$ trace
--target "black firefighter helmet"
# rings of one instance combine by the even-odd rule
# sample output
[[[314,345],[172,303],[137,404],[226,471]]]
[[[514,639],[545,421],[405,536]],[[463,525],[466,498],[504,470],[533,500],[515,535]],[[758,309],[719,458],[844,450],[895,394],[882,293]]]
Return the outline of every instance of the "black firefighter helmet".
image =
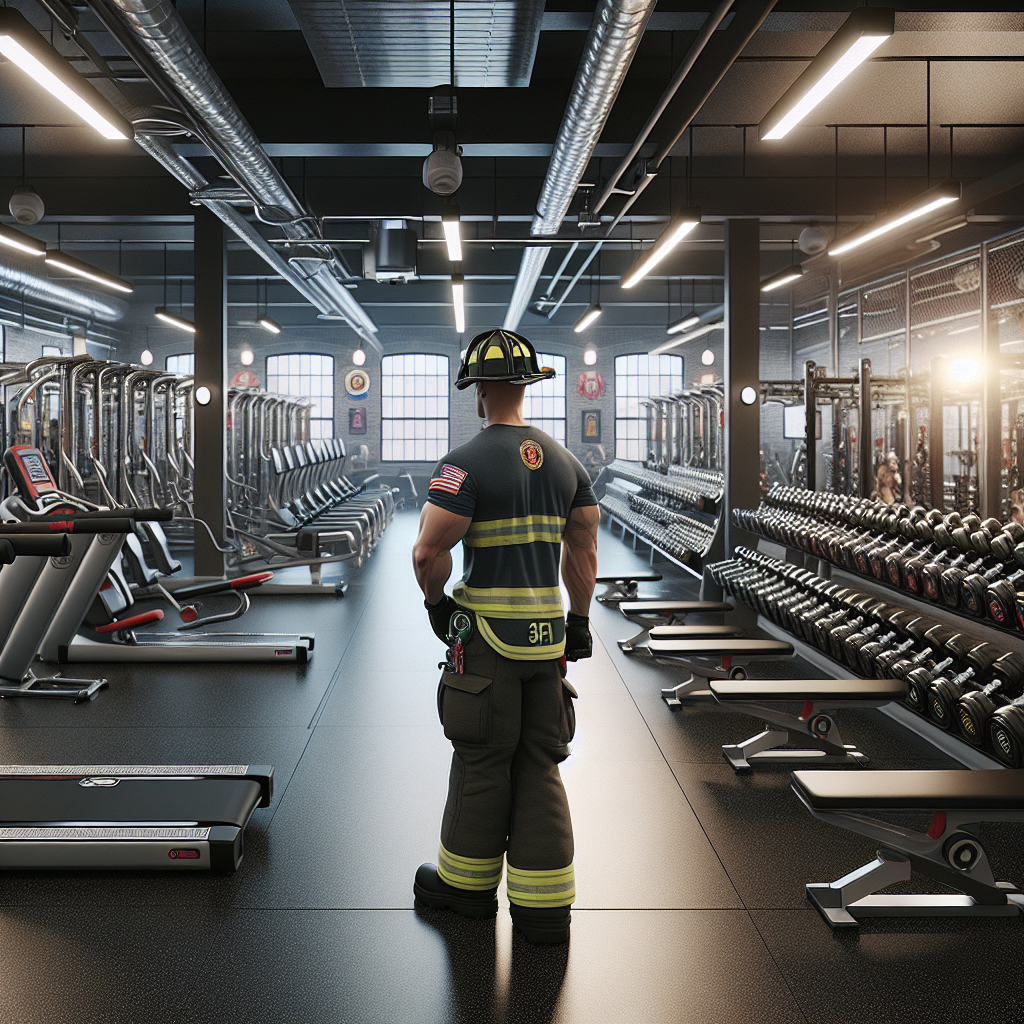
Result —
[[[490,381],[502,381],[524,385],[555,377],[555,369],[539,366],[535,349],[529,340],[519,334],[502,329],[497,329],[476,335],[469,344],[456,380],[456,387],[461,390],[473,384]]]

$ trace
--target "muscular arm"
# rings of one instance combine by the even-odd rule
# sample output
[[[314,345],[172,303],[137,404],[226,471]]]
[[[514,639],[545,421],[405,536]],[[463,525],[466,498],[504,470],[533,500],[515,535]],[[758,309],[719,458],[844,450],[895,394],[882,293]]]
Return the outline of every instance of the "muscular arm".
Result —
[[[427,501],[422,508],[419,526],[419,532],[413,547],[413,563],[417,581],[428,603],[437,604],[443,596],[445,583],[453,570],[450,549],[464,537],[472,521],[470,517],[457,515]]]
[[[590,602],[595,586],[597,571],[597,531],[601,515],[597,505],[578,507],[571,510],[563,536],[561,569],[562,577],[570,597],[570,612],[588,617]]]

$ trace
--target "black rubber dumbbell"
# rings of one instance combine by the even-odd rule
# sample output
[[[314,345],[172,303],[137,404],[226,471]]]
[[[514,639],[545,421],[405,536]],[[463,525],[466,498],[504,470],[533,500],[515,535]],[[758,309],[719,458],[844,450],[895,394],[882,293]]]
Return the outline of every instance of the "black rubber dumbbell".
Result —
[[[932,681],[954,665],[952,657],[947,657],[937,662],[928,662],[922,658],[921,663],[908,669],[902,677],[907,682],[908,690],[905,703],[912,709],[923,716],[927,716],[928,691]]]
[[[1008,704],[996,709],[989,718],[986,724],[986,738],[985,747],[1002,763],[1011,768],[1024,768],[1024,697],[1020,697]]]

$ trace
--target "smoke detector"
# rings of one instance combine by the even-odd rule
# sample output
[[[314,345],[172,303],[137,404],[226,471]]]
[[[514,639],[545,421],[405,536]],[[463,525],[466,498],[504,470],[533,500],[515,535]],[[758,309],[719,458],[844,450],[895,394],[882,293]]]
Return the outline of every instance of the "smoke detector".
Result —
[[[41,220],[45,212],[45,207],[42,199],[30,186],[22,184],[16,188],[10,200],[9,207],[11,214],[20,225],[34,225]]]
[[[430,97],[428,103],[428,117],[433,134],[433,148],[423,165],[422,178],[424,186],[436,194],[449,197],[460,187],[463,177],[463,170],[461,162],[462,148],[456,143],[457,99],[451,87],[438,89]]]

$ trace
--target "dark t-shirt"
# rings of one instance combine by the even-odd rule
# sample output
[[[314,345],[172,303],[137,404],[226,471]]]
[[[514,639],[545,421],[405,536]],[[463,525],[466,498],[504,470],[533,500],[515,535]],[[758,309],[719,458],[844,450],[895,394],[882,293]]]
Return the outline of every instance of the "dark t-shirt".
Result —
[[[598,504],[585,469],[567,449],[536,427],[493,424],[466,444],[452,451],[435,467],[428,489],[428,501],[473,521],[464,539],[464,575],[452,592],[459,604],[476,612],[478,626],[484,639],[501,654],[517,660],[540,660],[560,657],[564,650],[564,616],[559,585],[560,544],[570,509]]]

